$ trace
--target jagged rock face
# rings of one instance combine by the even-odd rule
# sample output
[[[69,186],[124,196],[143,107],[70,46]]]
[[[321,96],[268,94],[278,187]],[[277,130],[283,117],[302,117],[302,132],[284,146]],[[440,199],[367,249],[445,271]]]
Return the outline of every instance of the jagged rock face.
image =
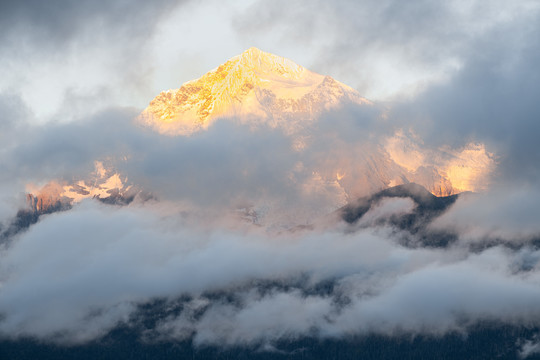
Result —
[[[60,208],[65,205],[70,203],[69,199],[68,199],[62,195],[64,191],[63,186],[56,182],[50,182],[40,189],[40,191],[36,193],[30,193],[26,195],[27,207],[32,211],[38,213],[43,213],[52,209]]]
[[[90,198],[94,198],[107,203],[117,203],[121,204],[130,202],[139,191],[131,185],[128,184],[126,178],[122,178],[112,167],[105,167],[102,162],[95,161],[95,171],[85,179],[72,182],[58,181],[52,181],[40,188],[29,189],[26,197],[27,205],[27,209],[38,214],[41,214],[66,208],[84,199]]]
[[[161,133],[171,135],[189,135],[201,129],[207,128],[216,118],[224,116],[234,116],[247,122],[255,116],[258,122],[265,122],[274,127],[280,127],[287,133],[293,133],[307,121],[312,120],[317,113],[331,108],[344,101],[350,101],[361,104],[371,104],[368,100],[364,99],[354,90],[328,76],[316,74],[289,60],[251,47],[242,54],[231,59],[198,79],[185,83],[178,89],[164,91],[151,101],[150,106],[141,114],[141,120]]]
[[[404,231],[399,242],[405,246],[414,246],[443,247],[452,244],[457,238],[457,234],[448,231],[436,230],[432,229],[427,225],[440,215],[457,200],[459,195],[444,196],[438,197],[418,184],[410,183],[389,188],[365,197],[359,198],[336,211],[338,215],[348,223],[362,227],[362,224],[358,224],[368,212],[386,199],[407,198],[413,202],[414,206],[410,212],[396,213],[373,219],[363,226],[391,225]]]

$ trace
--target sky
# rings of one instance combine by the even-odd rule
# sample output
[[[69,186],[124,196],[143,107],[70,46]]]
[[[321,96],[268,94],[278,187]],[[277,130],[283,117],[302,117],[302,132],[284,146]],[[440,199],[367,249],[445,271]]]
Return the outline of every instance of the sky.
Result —
[[[540,253],[530,242],[540,234],[537,218],[540,213],[540,106],[540,3],[533,0],[503,1],[353,0],[321,1],[177,1],[3,0],[0,5],[0,223],[6,226],[19,208],[28,182],[40,184],[56,178],[70,179],[93,170],[94,160],[129,155],[133,161],[120,166],[137,182],[160,195],[160,201],[138,202],[118,209],[87,200],[69,211],[47,216],[0,248],[0,314],[0,334],[79,343],[101,336],[135,311],[136,304],[157,297],[171,298],[187,293],[191,296],[183,315],[166,319],[152,331],[157,338],[178,339],[194,336],[197,344],[257,344],[310,334],[315,328],[321,337],[339,337],[354,333],[394,334],[397,330],[435,334],[464,329],[471,322],[496,319],[512,325],[530,319],[539,325]],[[276,208],[281,220],[295,213],[305,226],[302,210],[333,205],[342,193],[309,191],[319,185],[295,173],[297,183],[288,183],[297,160],[294,153],[279,150],[290,146],[290,139],[271,129],[253,134],[250,128],[222,123],[197,137],[184,139],[165,137],[133,125],[132,121],[158,93],[198,77],[252,46],[290,59],[315,72],[334,77],[385,108],[384,123],[370,113],[344,111],[333,115],[332,141],[317,144],[304,163],[331,162],[330,155],[350,163],[361,150],[357,143],[401,129],[415,131],[426,148],[460,147],[472,141],[482,143],[496,156],[497,166],[490,189],[475,197],[464,197],[429,226],[459,234],[457,245],[445,249],[401,247],[394,228],[378,225],[377,219],[415,211],[412,199],[388,200],[372,207],[360,228],[351,230],[341,223],[317,223],[314,230],[284,235],[271,228],[249,227],[225,210],[247,199],[264,199],[266,208]],[[295,282],[307,278],[301,285],[262,293],[248,283],[254,278]],[[236,294],[239,306],[211,301],[205,292],[223,289]],[[310,294],[310,286],[328,278],[338,280],[331,294]],[[540,349],[540,345],[527,339],[525,352]],[[346,307],[338,303],[343,296],[351,300]],[[204,309],[204,316],[189,314]],[[417,294],[430,294],[418,302]]]
[[[179,1],[163,0],[151,5],[141,1],[85,1],[75,4],[58,0],[44,5],[37,1],[2,1],[2,93],[20,96],[39,121],[51,120],[54,115],[64,121],[70,119],[70,114],[59,113],[59,108],[68,103],[75,107],[90,103],[93,109],[113,103],[142,108],[158,93],[164,89],[177,88],[184,82],[195,78],[252,46],[289,58],[315,72],[330,75],[356,89],[367,98],[384,101],[410,99],[429,86],[447,83],[480,61],[491,61],[493,67],[502,66],[501,71],[516,72],[520,58],[533,60],[531,50],[538,7],[536,1],[451,1],[435,5],[428,1],[414,1],[404,5],[398,1],[277,2],[251,1],[237,1],[232,4],[223,4],[218,1]]]

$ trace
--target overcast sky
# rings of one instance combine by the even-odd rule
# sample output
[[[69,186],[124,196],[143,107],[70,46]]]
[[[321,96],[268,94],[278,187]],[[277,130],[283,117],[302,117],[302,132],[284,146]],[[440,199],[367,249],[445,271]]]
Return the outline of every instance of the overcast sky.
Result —
[[[483,142],[501,158],[504,175],[526,173],[527,179],[537,178],[540,153],[537,141],[539,111],[535,101],[540,85],[540,51],[537,40],[540,33],[540,4],[535,0],[505,1],[448,1],[441,3],[419,0],[403,2],[395,0],[377,1],[265,1],[247,0],[225,3],[218,1],[162,0],[150,3],[143,1],[14,1],[7,0],[0,3],[0,130],[6,137],[7,130],[21,124],[39,124],[50,122],[86,121],[91,115],[110,107],[133,107],[135,112],[143,108],[162,90],[179,87],[183,82],[196,78],[252,46],[289,58],[318,73],[330,75],[355,88],[365,97],[390,104],[394,121],[419,133],[425,141],[433,145],[462,145],[465,138]]]
[[[143,107],[159,92],[195,78],[252,46],[289,58],[318,73],[330,75],[355,88],[366,97],[378,100],[408,100],[432,85],[451,82],[469,70],[471,82],[478,71],[491,69],[470,69],[482,61],[487,61],[503,80],[514,72],[521,76],[535,71],[533,59],[540,6],[537,1],[449,1],[442,3],[418,0],[405,2],[393,0],[379,1],[268,1],[245,0],[225,3],[218,1],[161,0],[156,2],[132,1],[22,1],[7,0],[1,3],[0,30],[1,92],[20,96],[37,117],[36,121],[43,121],[54,115],[63,119],[73,114],[60,108],[117,104]]]

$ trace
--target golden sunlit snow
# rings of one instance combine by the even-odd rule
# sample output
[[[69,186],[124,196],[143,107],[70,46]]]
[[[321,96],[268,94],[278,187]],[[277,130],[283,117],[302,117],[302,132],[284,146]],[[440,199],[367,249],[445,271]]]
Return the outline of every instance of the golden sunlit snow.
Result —
[[[101,161],[94,161],[95,171],[85,180],[81,180],[70,183],[58,180],[52,181],[41,187],[30,184],[27,185],[27,191],[28,195],[27,200],[29,206],[38,211],[44,211],[48,209],[59,205],[76,203],[88,198],[99,198],[103,199],[115,194],[124,195],[132,189],[132,186],[126,184],[126,179],[122,177],[112,169],[107,169]]]
[[[188,136],[198,131],[205,130],[219,118],[227,118],[254,126],[266,125],[279,129],[286,135],[291,137],[291,150],[300,153],[310,151],[311,141],[310,127],[322,112],[347,103],[359,106],[375,105],[359,95],[357,91],[327,76],[314,73],[287,59],[251,47],[200,78],[183,84],[179,89],[164,91],[155,98],[139,117],[139,121],[162,134],[176,136]],[[303,192],[323,194],[334,199],[333,207],[343,205],[348,200],[367,195],[385,188],[409,182],[419,183],[437,196],[444,196],[466,191],[484,191],[489,184],[489,178],[495,167],[494,155],[487,152],[484,145],[471,143],[460,149],[443,148],[431,149],[425,147],[421,139],[411,131],[400,130],[387,138],[347,144],[338,142],[329,151],[328,158],[321,158],[320,163],[306,169],[303,164],[291,172],[290,181],[296,181],[303,172],[312,173],[309,181],[302,184]],[[55,204],[63,198],[69,203],[78,202],[86,198],[105,198],[113,194],[125,193],[131,188],[115,170],[107,168],[99,161],[95,161],[95,173],[87,179],[72,182],[54,181],[41,188],[29,189],[31,205],[41,209]],[[384,121],[387,114],[384,110],[380,119]]]
[[[316,113],[331,108],[346,99],[360,104],[371,104],[368,100],[364,99],[353,89],[329,77],[314,73],[285,58],[264,52],[256,48],[250,48],[240,55],[232,58],[217,68],[207,73],[200,78],[183,84],[179,89],[164,91],[151,101],[149,106],[140,117],[142,121],[161,133],[171,135],[189,135],[199,130],[207,128],[216,118],[227,116],[234,116],[246,121],[250,118],[257,117],[257,121],[266,121],[270,126],[282,128],[286,133],[292,133],[306,121],[312,119]]]

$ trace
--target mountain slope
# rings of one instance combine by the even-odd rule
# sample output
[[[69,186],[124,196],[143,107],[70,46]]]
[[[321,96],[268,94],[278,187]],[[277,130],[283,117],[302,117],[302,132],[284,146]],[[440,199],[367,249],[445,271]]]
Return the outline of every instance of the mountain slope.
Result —
[[[402,132],[373,137],[366,121],[385,121],[385,109],[363,98],[352,88],[330,77],[314,73],[287,59],[254,48],[250,48],[200,77],[184,84],[180,88],[161,92],[139,116],[139,121],[159,133],[174,136],[187,136],[209,128],[218,118],[225,118],[237,124],[248,124],[250,128],[257,129],[271,128],[278,129],[291,140],[292,157],[301,156],[300,165],[319,187],[338,186],[349,200],[368,195],[388,187],[413,182],[420,184],[437,196],[445,196],[465,191],[477,191],[487,184],[486,178],[495,165],[492,154],[488,153],[483,145],[470,144],[462,149],[424,149],[421,140]],[[316,157],[315,166],[305,167],[306,162],[315,163],[310,157]]]
[[[95,171],[84,178],[77,181],[52,181],[41,187],[37,187],[32,185],[28,185],[28,192],[26,197],[27,203],[27,210],[37,213],[45,213],[52,209],[64,208],[88,198],[94,198],[107,203],[117,203],[121,204],[130,202],[140,190],[127,183],[127,178],[122,176],[111,166],[104,166],[103,162],[94,161]]]
[[[435,196],[422,186],[414,183],[409,183],[385,189],[370,196],[360,198],[339,209],[337,214],[349,224],[358,224],[369,211],[374,209],[386,199],[399,199],[410,198],[414,203],[414,208],[409,212],[396,213],[386,216],[378,217],[375,222],[370,222],[365,226],[384,226],[389,225],[405,231],[402,235],[401,240],[402,245],[409,246],[426,246],[443,247],[448,245],[457,239],[457,235],[450,232],[430,229],[427,225],[449,208],[457,199],[459,195],[455,195],[440,197]]]
[[[477,184],[486,184],[484,176],[492,170],[493,160],[483,146],[467,147],[459,151],[451,149],[426,149],[418,144],[422,142],[406,133],[371,136],[369,121],[384,121],[384,109],[363,98],[352,88],[327,76],[316,74],[289,60],[251,47],[198,79],[186,83],[178,89],[165,91],[159,94],[141,114],[139,120],[161,134],[187,136],[208,128],[219,118],[227,119],[232,131],[238,124],[256,137],[269,128],[277,129],[280,137],[280,162],[291,161],[291,167],[282,169],[272,168],[278,181],[283,181],[299,196],[293,203],[300,205],[307,204],[307,213],[316,208],[323,213],[335,210],[353,199],[370,195],[386,188],[412,182],[418,183],[437,196],[444,196],[470,190],[482,190]],[[124,198],[132,198],[137,189],[126,183],[128,174],[118,174],[113,163],[104,166],[102,161],[96,161],[94,173],[74,181],[56,180],[43,187],[28,186],[28,208],[37,213],[62,206],[69,206],[86,198],[97,198],[103,201],[122,202]],[[265,199],[247,199],[255,207],[267,208],[281,193],[267,195]],[[244,168],[220,170],[249,174],[260,167],[245,163]],[[264,156],[274,157],[274,144],[270,144]],[[212,146],[200,145],[211,153]],[[248,158],[256,164],[260,159]]]
[[[364,99],[354,90],[328,76],[316,74],[289,60],[252,47],[241,54],[232,58],[217,68],[207,73],[200,78],[183,84],[179,89],[163,91],[153,100],[141,116],[142,121],[161,133],[171,135],[189,135],[201,129],[207,128],[215,119],[224,116],[235,116],[245,120],[254,116],[267,122],[274,127],[281,127],[288,133],[292,133],[303,121],[312,120],[315,114],[333,107],[344,101],[349,101],[360,104],[371,104],[368,100]]]

